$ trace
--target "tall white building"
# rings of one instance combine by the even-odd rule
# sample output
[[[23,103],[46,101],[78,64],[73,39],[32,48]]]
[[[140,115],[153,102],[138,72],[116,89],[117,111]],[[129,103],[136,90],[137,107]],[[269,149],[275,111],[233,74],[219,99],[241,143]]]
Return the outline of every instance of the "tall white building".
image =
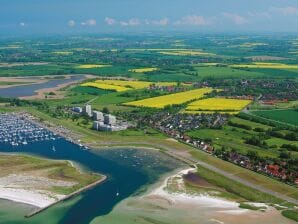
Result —
[[[104,116],[102,112],[98,111],[93,111],[93,120],[98,121],[104,121]]]
[[[92,110],[91,105],[85,105],[83,108],[83,114],[85,115],[89,115],[87,116],[92,117]]]
[[[104,123],[107,124],[112,125],[116,123],[116,117],[112,115],[108,114],[105,114],[104,117]]]

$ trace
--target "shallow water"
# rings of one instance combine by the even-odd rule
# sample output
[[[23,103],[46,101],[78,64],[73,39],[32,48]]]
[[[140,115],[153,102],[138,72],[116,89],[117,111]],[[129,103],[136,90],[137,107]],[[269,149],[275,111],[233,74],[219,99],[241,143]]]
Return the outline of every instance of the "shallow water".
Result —
[[[19,97],[23,97],[32,96],[36,95],[36,91],[42,89],[49,88],[53,88],[58,86],[69,82],[80,81],[84,79],[84,75],[74,75],[67,79],[58,79],[50,80],[44,83],[34,84],[25,85],[8,87],[9,88],[0,88],[0,96],[3,97],[15,97],[13,98]]]
[[[25,219],[24,215],[31,211],[32,207],[14,203],[4,200],[0,200],[0,223],[43,223],[46,219],[46,223],[78,223],[82,224],[91,222],[95,217],[109,214],[115,205],[124,199],[130,196],[144,191],[148,185],[158,180],[161,175],[174,170],[183,164],[158,152],[150,150],[141,150],[125,148],[126,149],[108,149],[95,151],[90,151],[82,150],[79,146],[62,139],[58,139],[54,141],[46,141],[14,147],[8,145],[0,144],[0,152],[22,153],[35,155],[53,159],[71,160],[77,163],[85,169],[104,174],[108,176],[107,181],[69,200],[62,202],[39,214],[29,219]],[[55,146],[55,152],[51,149]],[[119,191],[119,196],[116,195]]]

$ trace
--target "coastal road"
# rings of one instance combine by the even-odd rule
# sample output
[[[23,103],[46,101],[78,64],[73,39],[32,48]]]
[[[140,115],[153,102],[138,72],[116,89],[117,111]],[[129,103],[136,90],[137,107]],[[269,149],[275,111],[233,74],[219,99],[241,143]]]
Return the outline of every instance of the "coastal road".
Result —
[[[200,160],[193,158],[192,154],[186,153],[185,154],[185,150],[183,154],[179,151],[168,147],[168,146],[157,144],[152,143],[151,146],[160,149],[165,149],[166,151],[165,153],[180,160],[187,163],[188,164],[198,165],[215,172],[220,174],[230,179],[240,183],[264,193],[275,196],[276,197],[292,203],[298,205],[298,200],[295,199],[287,196],[283,194],[276,192],[262,186],[258,185],[257,185],[242,178],[226,171],[220,169],[207,163]],[[149,144],[144,142],[145,146]]]
[[[266,188],[259,185],[254,184],[240,177],[220,169],[205,162],[195,159],[191,157],[190,158],[183,156],[182,158],[185,160],[187,160],[194,163],[196,165],[202,166],[203,167],[220,174],[230,179],[245,185],[246,186],[250,187],[259,191],[262,192],[272,195],[276,197],[292,203],[298,205],[298,200],[295,199],[279,193]],[[174,155],[173,156],[181,157],[181,155],[179,155],[173,152],[167,152]]]

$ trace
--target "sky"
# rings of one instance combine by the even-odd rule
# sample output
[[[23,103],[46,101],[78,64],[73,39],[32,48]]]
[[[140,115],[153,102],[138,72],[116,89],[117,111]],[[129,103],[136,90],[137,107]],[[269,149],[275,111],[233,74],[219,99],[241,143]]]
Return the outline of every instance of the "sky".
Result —
[[[203,32],[298,32],[298,0],[0,0],[0,35],[27,34],[55,34],[78,33],[104,33],[158,31],[180,31]]]

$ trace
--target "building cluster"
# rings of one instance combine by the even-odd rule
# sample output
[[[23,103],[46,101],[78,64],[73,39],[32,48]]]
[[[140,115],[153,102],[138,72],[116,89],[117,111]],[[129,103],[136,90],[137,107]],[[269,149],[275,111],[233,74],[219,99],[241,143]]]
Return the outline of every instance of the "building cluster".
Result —
[[[230,162],[245,168],[251,170],[271,176],[287,182],[298,184],[298,173],[296,172],[287,172],[286,165],[287,167],[287,162],[283,161],[278,162],[277,160],[274,164],[272,161],[254,159],[252,160],[247,156],[242,155],[236,152],[230,151],[214,151],[210,153],[212,153],[218,157],[222,158],[222,159]]]
[[[175,139],[193,146],[194,147],[207,152],[211,154],[214,150],[214,147],[209,143],[204,140],[194,139],[187,135],[187,132],[195,129],[207,127],[212,128],[217,128],[222,126],[227,120],[227,116],[220,114],[182,114],[180,113],[176,114],[172,114],[165,112],[159,112],[147,117],[140,117],[134,116],[134,120],[140,123],[144,123],[148,124],[152,127],[161,131],[167,135]]]
[[[83,108],[79,107],[74,107],[72,110],[75,112],[89,117],[92,118],[93,122],[92,128],[95,130],[102,131],[117,131],[126,130],[128,127],[128,122],[118,121],[116,117],[110,114],[105,114],[99,111],[92,110],[92,109],[91,105],[85,105]]]

